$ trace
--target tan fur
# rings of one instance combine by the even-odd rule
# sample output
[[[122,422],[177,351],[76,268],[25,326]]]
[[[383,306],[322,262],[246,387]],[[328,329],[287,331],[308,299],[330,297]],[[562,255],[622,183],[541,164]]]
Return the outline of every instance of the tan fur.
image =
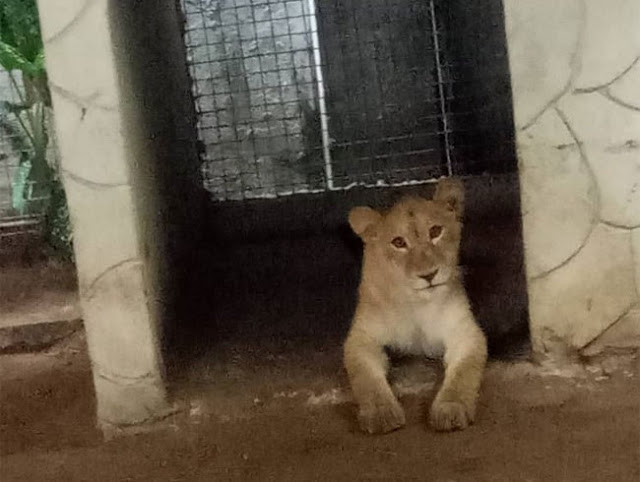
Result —
[[[405,425],[404,413],[387,380],[388,361],[383,347],[389,347],[411,355],[443,356],[445,371],[444,381],[431,407],[429,420],[436,430],[464,429],[474,421],[476,403],[487,356],[486,339],[473,317],[461,279],[458,263],[464,201],[462,183],[452,180],[440,181],[433,200],[411,197],[403,199],[383,214],[367,207],[355,207],[348,216],[351,227],[364,241],[364,255],[358,303],[352,325],[344,347],[344,360],[354,396],[359,408],[358,418],[362,429],[370,433],[385,433]]]

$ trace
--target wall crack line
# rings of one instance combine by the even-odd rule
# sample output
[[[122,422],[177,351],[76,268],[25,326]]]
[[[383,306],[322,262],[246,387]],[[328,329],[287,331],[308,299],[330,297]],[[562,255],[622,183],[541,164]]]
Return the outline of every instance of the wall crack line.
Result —
[[[582,250],[586,245],[599,221],[600,205],[600,195],[595,174],[588,161],[583,148],[583,144],[578,138],[576,133],[571,126],[566,116],[562,110],[556,106],[554,109],[577,146],[579,151],[581,162],[585,167],[590,178],[595,191],[595,197],[594,201],[595,205],[595,213],[591,221],[591,227],[575,251],[561,263],[534,276],[528,279],[535,280],[542,279],[557,270],[565,266],[573,260]]]
[[[624,69],[611,80],[603,84],[597,86],[585,88],[578,88],[573,91],[573,93],[578,94],[586,94],[595,92],[609,87],[616,82],[626,75],[629,71],[633,69],[640,60],[640,56],[637,56],[631,63],[631,64]]]
[[[122,375],[107,371],[98,364],[92,362],[92,368],[99,378],[103,379],[112,383],[123,385],[133,385],[148,380],[153,380],[159,378],[157,375],[150,371],[140,375]]]
[[[96,286],[106,275],[115,270],[119,268],[128,264],[142,266],[142,261],[137,257],[132,257],[119,262],[107,268],[97,275],[94,279],[89,285],[85,291],[84,296],[87,300],[92,299],[95,295],[94,291]]]
[[[51,82],[49,82],[50,89],[64,98],[75,104],[83,110],[82,117],[83,119],[87,109],[91,107],[106,111],[116,111],[115,107],[95,102],[102,94],[98,91],[83,97],[76,94]]]
[[[575,47],[569,59],[570,69],[569,78],[564,87],[543,106],[541,110],[534,115],[529,121],[522,125],[520,129],[524,131],[536,123],[545,112],[551,108],[555,107],[561,98],[566,94],[570,92],[575,81],[581,70],[581,66],[580,57],[582,52],[584,40],[584,36],[586,29],[586,7],[584,1],[580,1],[580,27],[576,37]]]
[[[615,319],[605,328],[601,331],[595,335],[580,347],[578,348],[581,350],[586,349],[587,347],[595,342],[624,318],[628,315],[635,306],[638,300],[634,300],[630,305],[624,309],[622,314]]]
[[[567,258],[559,264],[543,272],[529,278],[531,280],[538,280],[544,278],[550,274],[563,267],[569,264],[582,250],[586,245],[590,237],[593,232],[594,228],[597,223],[594,223],[585,237],[574,252]]]
[[[59,30],[44,40],[45,45],[56,41],[68,33],[70,29],[74,27],[80,20],[86,14],[90,7],[98,2],[95,0],[86,0],[82,6],[70,20]]]
[[[569,60],[570,66],[570,84],[573,85],[576,79],[582,70],[582,65],[581,61],[584,45],[584,40],[586,32],[587,7],[586,6],[585,0],[581,0],[579,3],[580,7],[579,29],[574,50]]]
[[[611,228],[620,230],[629,231],[640,228],[640,224],[627,226],[629,225],[620,224],[604,220],[600,220],[600,223]]]
[[[567,116],[560,108],[556,106],[555,111],[563,123],[576,144],[580,155],[581,162],[586,168],[595,190],[596,215],[593,221],[597,221],[599,216],[601,205],[600,192],[595,173],[589,162],[585,151],[583,142],[579,139],[577,134],[571,125]]]
[[[62,168],[60,169],[64,176],[86,187],[93,189],[107,189],[121,187],[128,187],[131,185],[126,182],[111,183],[92,181],[72,172],[67,169]]]
[[[533,117],[520,128],[522,131],[526,130],[535,124],[544,113],[551,108],[553,108],[562,97],[571,90],[572,81],[570,78],[567,83],[559,93],[552,97],[552,99],[545,104],[540,111],[536,113]]]
[[[636,106],[625,101],[619,98],[612,94],[609,88],[605,88],[597,92],[607,99],[620,106],[627,109],[636,111],[640,112],[640,106]],[[640,91],[640,86],[639,89]]]

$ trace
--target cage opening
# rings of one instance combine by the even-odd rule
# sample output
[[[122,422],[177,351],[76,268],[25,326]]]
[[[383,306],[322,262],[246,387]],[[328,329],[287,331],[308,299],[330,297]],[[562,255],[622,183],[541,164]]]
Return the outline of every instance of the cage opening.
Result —
[[[198,118],[198,134],[203,147],[202,182],[214,201],[224,201],[285,196],[297,193],[332,192],[359,186],[396,186],[427,182],[442,176],[516,172],[512,133],[493,135],[477,118],[506,118],[500,129],[510,122],[510,97],[490,95],[479,97],[478,82],[508,86],[508,73],[501,67],[477,73],[478,60],[469,54],[468,41],[457,24],[456,7],[440,0],[416,3],[410,0],[325,1],[289,0],[254,2],[246,0],[183,0],[186,45]],[[506,62],[506,48],[485,35],[491,48],[483,51],[482,62]]]

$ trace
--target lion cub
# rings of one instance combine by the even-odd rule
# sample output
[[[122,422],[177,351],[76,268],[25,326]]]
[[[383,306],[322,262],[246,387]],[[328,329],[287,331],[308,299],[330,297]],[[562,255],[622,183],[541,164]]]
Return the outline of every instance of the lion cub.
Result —
[[[344,360],[353,393],[359,408],[358,418],[361,428],[367,433],[385,433],[399,428],[405,424],[404,413],[387,380],[388,361],[384,348],[389,347],[405,353],[432,356],[443,356],[445,371],[444,381],[431,407],[430,422],[435,429],[445,431],[465,428],[474,421],[475,408],[487,356],[486,339],[471,313],[458,265],[464,195],[461,182],[448,179],[439,182],[433,201],[411,196],[403,199],[383,214],[368,207],[357,207],[351,210],[349,220],[352,230],[364,241],[364,256],[358,303],[350,331],[344,346]]]

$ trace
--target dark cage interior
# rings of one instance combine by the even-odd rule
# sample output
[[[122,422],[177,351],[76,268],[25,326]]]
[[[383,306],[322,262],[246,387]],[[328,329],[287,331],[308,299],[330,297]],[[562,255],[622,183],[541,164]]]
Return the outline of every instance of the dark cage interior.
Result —
[[[528,319],[511,95],[501,0],[463,1],[353,0],[182,0],[185,23],[185,40],[198,121],[203,183],[211,198],[206,211],[206,241],[198,251],[179,328],[168,330],[169,342],[193,352],[200,342],[203,349],[229,339],[311,339],[324,344],[339,343],[350,323],[359,275],[361,246],[346,224],[348,210],[359,203],[382,207],[411,190],[430,195],[436,178],[451,175],[464,177],[468,196],[462,256],[466,282],[475,312],[488,336],[493,354],[521,351],[528,344]]]
[[[374,185],[381,180],[387,184],[436,178],[447,174],[447,144],[444,121],[451,115],[446,111],[448,100],[439,95],[444,87],[438,80],[447,75],[442,66],[443,59],[437,36],[433,28],[432,3],[404,0],[334,1],[318,2],[318,15],[329,120],[329,131],[332,135],[331,156],[334,163],[333,173],[339,186],[357,182]]]

